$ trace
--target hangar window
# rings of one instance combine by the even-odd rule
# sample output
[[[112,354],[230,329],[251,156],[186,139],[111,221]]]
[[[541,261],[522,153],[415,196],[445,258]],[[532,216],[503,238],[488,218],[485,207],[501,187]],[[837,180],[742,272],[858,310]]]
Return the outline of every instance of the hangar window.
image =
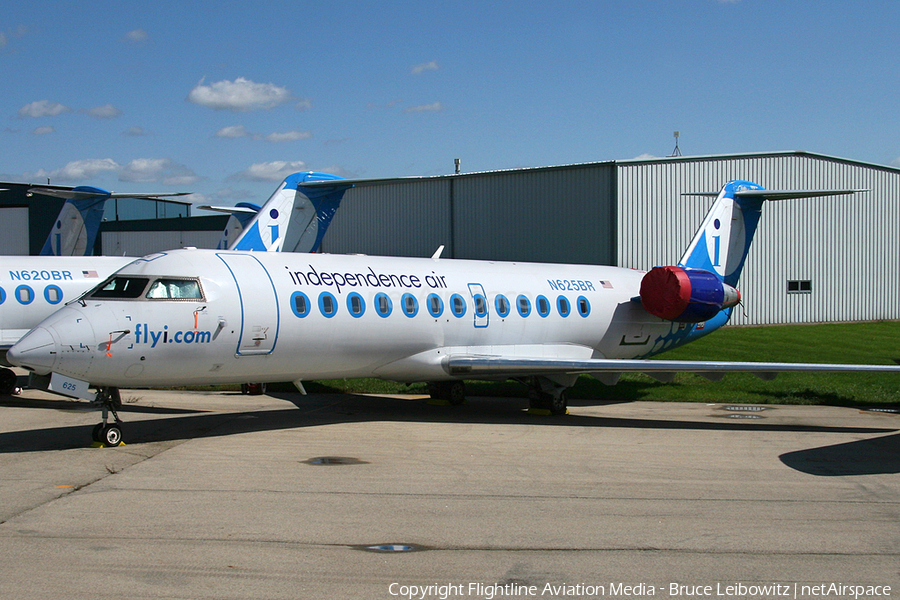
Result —
[[[162,279],[158,279],[151,285],[146,297],[152,299],[202,299],[202,295],[199,282],[198,280]]]
[[[810,294],[812,290],[811,280],[788,280],[787,285],[787,294]]]
[[[141,297],[149,282],[149,278],[141,277],[118,276],[112,278],[101,284],[90,294],[90,298],[127,299],[135,299]]]

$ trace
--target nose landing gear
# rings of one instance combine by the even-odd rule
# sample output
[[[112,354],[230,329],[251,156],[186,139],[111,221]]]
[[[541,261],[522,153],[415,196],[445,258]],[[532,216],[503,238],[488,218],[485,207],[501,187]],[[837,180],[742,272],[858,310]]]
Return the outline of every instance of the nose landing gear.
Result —
[[[112,387],[105,388],[99,390],[95,401],[101,405],[102,415],[102,422],[98,423],[93,429],[92,434],[92,439],[96,442],[104,446],[113,447],[123,444],[121,427],[122,423],[118,416],[117,411],[122,405],[120,394],[118,388]],[[110,411],[114,419],[114,423],[110,424],[108,419]]]

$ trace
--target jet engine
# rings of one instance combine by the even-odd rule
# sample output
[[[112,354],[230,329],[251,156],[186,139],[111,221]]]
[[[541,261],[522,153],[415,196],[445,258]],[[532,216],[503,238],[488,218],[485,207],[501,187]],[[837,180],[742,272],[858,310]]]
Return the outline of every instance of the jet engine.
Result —
[[[654,267],[644,276],[641,283],[640,296],[641,302],[645,310],[657,317],[675,322],[696,323],[711,319],[722,309],[734,306],[740,302],[740,291],[721,281],[715,274],[699,269],[688,269],[672,266]]]

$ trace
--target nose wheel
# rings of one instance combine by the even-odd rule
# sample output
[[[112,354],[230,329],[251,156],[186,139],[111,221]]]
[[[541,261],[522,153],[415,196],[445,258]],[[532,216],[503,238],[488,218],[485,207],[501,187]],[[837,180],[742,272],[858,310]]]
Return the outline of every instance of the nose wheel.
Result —
[[[101,404],[102,417],[102,421],[95,426],[92,431],[92,439],[96,442],[111,447],[115,447],[123,443],[121,426],[122,422],[118,416],[117,409],[122,406],[120,394],[118,388],[112,387],[110,388],[101,388],[98,393],[96,401]],[[109,423],[109,413],[112,413],[114,423]]]

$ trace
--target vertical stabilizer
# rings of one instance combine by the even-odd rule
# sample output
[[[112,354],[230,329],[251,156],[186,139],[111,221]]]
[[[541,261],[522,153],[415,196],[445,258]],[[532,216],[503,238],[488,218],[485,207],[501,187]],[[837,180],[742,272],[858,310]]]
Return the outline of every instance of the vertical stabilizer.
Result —
[[[323,237],[339,205],[344,193],[352,184],[342,182],[343,178],[325,173],[307,172],[294,174],[286,178],[235,242],[229,249],[238,250],[314,252],[319,249]],[[335,186],[324,185],[309,186],[304,184],[324,181],[335,181]]]
[[[88,256],[92,254],[104,210],[105,203],[111,193],[101,189],[85,186],[80,186],[72,189],[73,195],[67,198],[40,253],[47,256]]]
[[[765,191],[762,187],[754,183],[746,181],[730,181],[722,188],[687,250],[677,266],[692,269],[701,269],[717,275],[722,281],[731,286],[735,286],[739,278],[761,215],[761,207],[766,197],[758,194],[742,196],[740,192],[749,191]]]

